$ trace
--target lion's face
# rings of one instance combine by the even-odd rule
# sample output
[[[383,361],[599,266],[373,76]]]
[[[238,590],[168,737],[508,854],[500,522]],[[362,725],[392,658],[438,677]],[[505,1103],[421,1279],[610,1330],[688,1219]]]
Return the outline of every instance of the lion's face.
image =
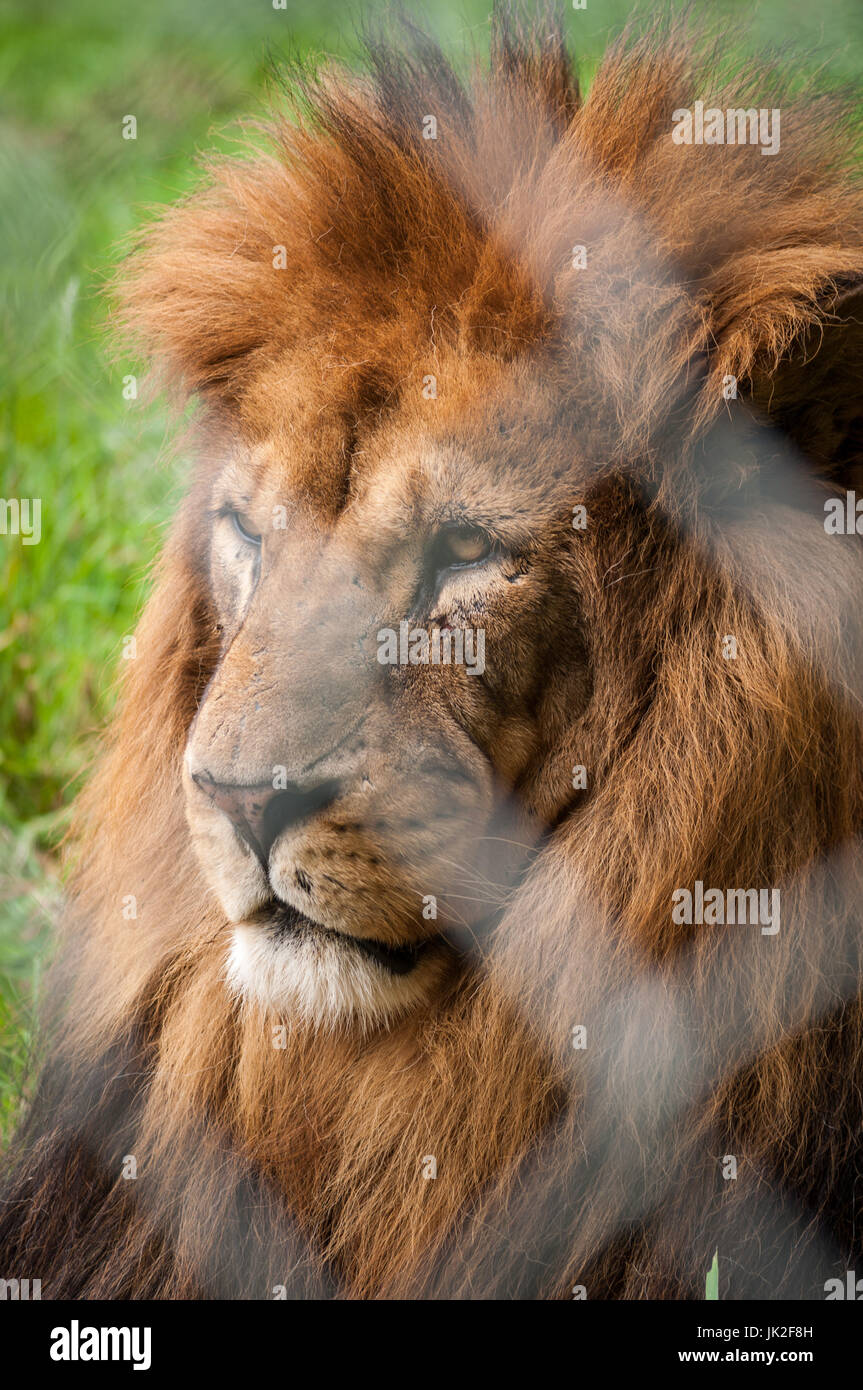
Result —
[[[523,367],[448,366],[448,400],[406,402],[385,419],[353,420],[349,437],[334,414],[301,435],[277,369],[260,386],[254,437],[233,443],[212,481],[209,525],[209,581],[222,635],[221,655],[189,735],[184,776],[188,816],[199,861],[234,928],[229,972],[233,987],[282,1012],[322,1025],[353,1019],[368,1027],[430,1000],[455,967],[442,931],[479,922],[499,906],[508,873],[540,825],[550,823],[573,796],[571,770],[554,760],[558,719],[569,726],[590,697],[590,662],[578,606],[581,533],[571,526],[579,463],[576,442],[553,425],[554,399]]]

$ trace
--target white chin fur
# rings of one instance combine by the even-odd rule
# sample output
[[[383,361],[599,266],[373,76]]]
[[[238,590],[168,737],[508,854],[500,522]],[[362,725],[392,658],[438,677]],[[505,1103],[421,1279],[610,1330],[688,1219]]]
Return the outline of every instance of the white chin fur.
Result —
[[[428,998],[431,984],[440,977],[441,967],[435,959],[421,960],[410,974],[399,977],[336,938],[329,942],[318,933],[304,938],[298,934],[275,938],[262,927],[242,924],[234,928],[227,968],[227,983],[232,992],[282,1016],[327,1029],[350,1023],[384,1026]]]

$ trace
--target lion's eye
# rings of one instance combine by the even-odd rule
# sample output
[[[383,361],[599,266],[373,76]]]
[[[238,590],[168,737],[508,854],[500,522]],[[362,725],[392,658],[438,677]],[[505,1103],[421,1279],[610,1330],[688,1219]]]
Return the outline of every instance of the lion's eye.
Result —
[[[435,546],[435,556],[438,569],[478,564],[492,554],[493,544],[490,537],[483,531],[474,527],[465,526],[448,528],[437,535]]]
[[[248,529],[240,515],[237,511],[231,509],[230,514],[234,528],[238,534],[246,543],[258,547],[261,543],[261,535]]]

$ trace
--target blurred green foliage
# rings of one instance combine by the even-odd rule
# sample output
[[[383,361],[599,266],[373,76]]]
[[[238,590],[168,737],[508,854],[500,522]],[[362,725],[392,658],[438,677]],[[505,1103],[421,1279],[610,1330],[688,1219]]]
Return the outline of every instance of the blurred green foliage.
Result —
[[[355,53],[357,25],[363,14],[382,18],[379,6],[339,5],[333,0],[285,0],[285,10],[266,0],[149,0],[146,5],[117,5],[108,0],[0,0],[0,496],[42,498],[42,541],[26,548],[16,538],[0,537],[0,1128],[8,1128],[20,1101],[29,1049],[33,992],[59,896],[52,851],[63,828],[66,808],[92,752],[93,734],[110,709],[112,674],[146,589],[146,573],[182,483],[183,461],[159,465],[166,424],[158,409],[124,401],[121,378],[137,364],[107,359],[100,288],[122,238],[141,222],[144,207],[175,199],[195,181],[195,152],[225,145],[233,117],[261,109],[269,54]],[[858,77],[863,53],[863,6],[856,0],[814,6],[807,0],[711,0],[704,13],[733,41],[748,46],[793,42],[809,49],[808,72],[823,64],[839,80]],[[591,0],[582,12],[558,0],[587,73],[632,8],[619,0]],[[483,49],[490,0],[438,0],[417,12],[447,44],[465,38]],[[121,139],[121,119],[131,112],[138,120],[137,140]]]

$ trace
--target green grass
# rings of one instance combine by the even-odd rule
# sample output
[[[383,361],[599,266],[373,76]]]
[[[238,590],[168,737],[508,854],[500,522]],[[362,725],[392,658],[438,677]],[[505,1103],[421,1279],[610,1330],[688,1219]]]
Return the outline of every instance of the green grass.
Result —
[[[60,901],[56,867],[50,854],[37,849],[38,821],[15,832],[0,826],[0,915],[4,924],[0,936],[0,1107],[0,1136],[11,1133],[35,1070],[37,1051],[33,1037],[34,1015],[38,1004],[44,962]]]
[[[60,894],[53,851],[65,823],[66,809],[94,747],[94,733],[110,711],[112,680],[124,635],[132,629],[146,586],[146,573],[183,478],[183,460],[160,465],[166,425],[159,410],[123,401],[122,378],[135,362],[110,363],[104,348],[99,289],[122,238],[140,222],[144,207],[174,199],[192,184],[196,151],[222,145],[234,116],[261,108],[268,50],[352,52],[359,6],[328,0],[287,0],[287,10],[273,10],[271,0],[152,0],[132,7],[105,0],[0,0],[0,453],[3,497],[41,497],[43,535],[40,545],[25,547],[15,538],[0,537],[0,1130],[7,1130],[29,1081],[33,1006]],[[842,79],[860,74],[863,51],[863,11],[855,0],[814,7],[806,0],[761,0],[747,42],[797,40],[832,51],[830,70]],[[579,14],[559,0],[589,70],[630,9],[622,0],[591,0]],[[470,33],[482,46],[489,0],[439,0],[430,10],[444,39]],[[741,0],[710,4],[710,14],[746,22],[752,8]],[[131,112],[139,122],[136,142],[120,139],[121,120]]]

